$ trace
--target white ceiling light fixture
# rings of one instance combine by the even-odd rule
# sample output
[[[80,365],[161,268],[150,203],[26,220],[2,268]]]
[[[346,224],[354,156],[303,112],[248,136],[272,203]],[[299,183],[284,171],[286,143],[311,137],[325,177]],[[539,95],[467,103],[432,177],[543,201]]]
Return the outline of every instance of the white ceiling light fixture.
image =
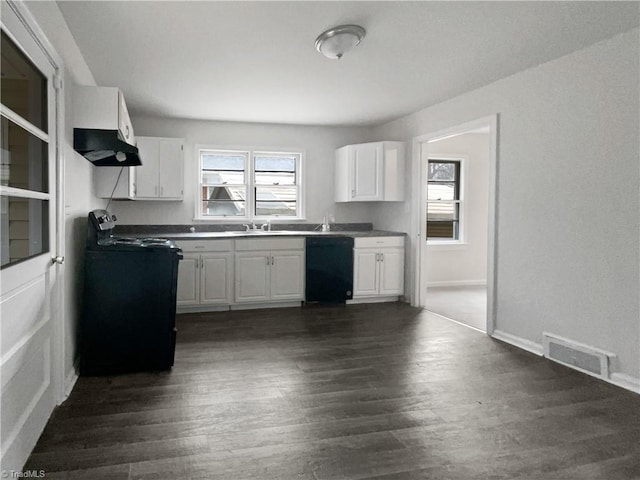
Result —
[[[348,51],[359,44],[364,37],[366,32],[365,29],[357,25],[342,25],[330,29],[324,32],[317,37],[315,44],[317,50],[328,58],[333,59],[339,59]]]

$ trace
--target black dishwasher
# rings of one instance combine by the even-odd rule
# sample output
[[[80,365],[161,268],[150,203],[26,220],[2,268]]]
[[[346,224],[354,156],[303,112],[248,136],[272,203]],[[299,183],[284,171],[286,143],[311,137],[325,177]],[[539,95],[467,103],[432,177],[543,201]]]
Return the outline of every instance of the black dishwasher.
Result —
[[[305,301],[309,303],[343,303],[353,297],[353,251],[354,241],[352,237],[340,236],[319,236],[306,238],[306,278]]]

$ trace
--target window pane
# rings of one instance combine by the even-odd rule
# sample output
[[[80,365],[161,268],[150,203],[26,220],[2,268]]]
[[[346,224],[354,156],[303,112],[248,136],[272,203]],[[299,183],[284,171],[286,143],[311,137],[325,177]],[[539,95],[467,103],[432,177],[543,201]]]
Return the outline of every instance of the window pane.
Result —
[[[456,185],[453,183],[429,183],[427,191],[428,200],[457,200],[456,189]]]
[[[261,172],[255,171],[255,183],[258,185],[295,185],[296,181],[295,173],[279,172]]]
[[[246,191],[244,186],[228,186],[224,187],[206,186],[202,186],[202,200],[226,200],[237,201],[239,200],[244,201],[246,197]]]
[[[0,185],[48,193],[48,144],[28,132],[21,127],[2,116],[0,125],[1,131],[0,152]]]
[[[437,203],[431,202],[427,204],[427,221],[451,221],[459,219],[459,204],[455,202],[447,202]]]
[[[256,187],[256,215],[262,216],[267,215],[273,215],[296,216],[297,200],[297,187],[267,186],[269,187]]]
[[[456,240],[460,237],[458,237],[459,227],[458,229],[459,222],[427,222],[427,239],[452,240]]]
[[[3,32],[1,36],[0,52],[1,56],[1,69],[0,96],[2,104],[6,106],[43,131],[48,132],[47,111],[47,79],[10,39]]]
[[[202,214],[205,216],[245,216],[245,201],[202,201]]]
[[[236,154],[228,153],[230,154],[207,153],[203,152],[201,155],[202,159],[202,166],[203,170],[228,170],[243,171],[245,164],[245,155],[241,154]]]
[[[1,268],[5,267],[23,260],[49,251],[49,205],[47,200],[28,199],[10,196],[1,196],[0,201]]]
[[[213,186],[202,186],[202,215],[244,215],[245,209],[246,190],[244,186],[215,187]]]
[[[245,180],[244,172],[230,171],[202,171],[202,183],[212,185],[240,184],[244,184]]]
[[[452,181],[456,180],[456,162],[439,162],[429,161],[428,166],[428,180],[437,180]]]
[[[255,156],[255,170],[258,171],[285,172],[295,172],[295,157],[259,156]]]
[[[285,216],[296,216],[296,202],[285,202],[279,201],[275,202],[259,201],[256,204],[256,215],[261,216],[268,216],[272,215]]]
[[[296,201],[296,197],[297,191],[296,187],[292,187],[270,186],[266,187],[260,186],[262,187],[256,187],[256,200],[273,201]]]

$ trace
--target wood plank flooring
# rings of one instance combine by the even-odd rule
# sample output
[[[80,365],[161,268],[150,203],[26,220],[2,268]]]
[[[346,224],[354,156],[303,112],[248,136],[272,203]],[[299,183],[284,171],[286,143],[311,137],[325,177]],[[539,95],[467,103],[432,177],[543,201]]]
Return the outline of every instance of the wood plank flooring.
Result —
[[[171,372],[80,378],[68,400],[56,409],[25,468],[47,471],[46,479],[137,480],[166,479],[211,480],[253,479],[368,480],[445,479],[615,480],[640,479],[640,396],[491,339],[483,334],[407,305],[398,303],[179,315],[176,363]]]

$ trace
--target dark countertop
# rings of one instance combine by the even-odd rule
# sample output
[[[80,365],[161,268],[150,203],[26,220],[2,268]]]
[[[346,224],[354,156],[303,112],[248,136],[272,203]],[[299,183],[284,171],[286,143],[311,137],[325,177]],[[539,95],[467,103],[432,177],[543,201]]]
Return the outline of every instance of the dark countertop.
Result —
[[[237,231],[215,232],[186,232],[176,233],[172,232],[162,233],[156,231],[152,232],[144,232],[128,233],[121,236],[134,237],[158,237],[167,238],[173,240],[193,240],[216,239],[242,239],[247,238],[288,237],[327,236],[369,237],[392,236],[406,236],[405,232],[395,232],[378,230],[356,231],[333,231],[329,232],[309,231],[274,230],[263,232],[264,231],[250,232]]]

